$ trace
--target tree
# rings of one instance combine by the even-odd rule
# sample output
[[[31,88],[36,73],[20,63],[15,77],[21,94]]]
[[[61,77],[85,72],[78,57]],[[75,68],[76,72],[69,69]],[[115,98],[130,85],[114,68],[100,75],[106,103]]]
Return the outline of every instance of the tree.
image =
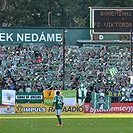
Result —
[[[4,25],[7,26],[16,26],[14,27],[23,26],[33,26],[48,27],[48,13],[51,12],[52,14],[52,21],[51,26],[54,27],[88,27],[89,25],[89,12],[88,7],[132,7],[133,5],[133,0],[98,0],[71,0],[22,0],[1,0],[0,3],[0,26]]]

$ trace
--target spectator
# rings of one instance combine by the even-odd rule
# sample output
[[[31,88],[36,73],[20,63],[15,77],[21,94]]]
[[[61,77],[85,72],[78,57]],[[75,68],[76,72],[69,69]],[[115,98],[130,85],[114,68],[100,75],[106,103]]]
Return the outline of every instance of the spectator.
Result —
[[[43,46],[36,46],[32,45],[26,46],[23,45],[20,49],[18,46],[4,46],[0,47],[1,49],[0,55],[1,63],[0,69],[2,89],[14,89],[17,91],[26,91],[27,85],[30,85],[30,91],[42,91],[45,89],[62,89],[62,86],[54,83],[62,82],[63,78],[63,51],[61,47],[55,46],[50,48]],[[114,46],[108,47],[103,46],[97,47],[93,46],[87,47],[82,47],[80,48],[72,46],[70,47],[66,46],[66,59],[65,72],[66,70],[65,77],[65,82],[67,82],[67,86],[70,90],[73,89],[77,89],[81,83],[85,83],[90,84],[90,89],[92,93],[92,91],[101,92],[105,92],[111,88],[112,88],[115,83],[115,89],[120,90],[124,86],[128,86],[129,82],[125,75],[129,76],[130,70],[129,64],[130,56],[129,57],[130,52],[130,48],[118,47],[112,47]],[[107,70],[113,66],[117,66],[119,73],[113,78],[109,79],[110,75]]]

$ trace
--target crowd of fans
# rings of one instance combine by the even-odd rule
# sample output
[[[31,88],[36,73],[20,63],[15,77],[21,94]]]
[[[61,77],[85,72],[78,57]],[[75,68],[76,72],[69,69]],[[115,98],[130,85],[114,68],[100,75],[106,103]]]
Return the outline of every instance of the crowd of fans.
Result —
[[[64,78],[63,74],[63,51],[62,46],[53,45],[55,47],[46,47],[43,45],[38,45],[28,44],[30,45],[8,46],[0,46],[0,89],[6,89],[15,90],[18,92],[42,92],[43,90],[56,89],[54,90],[66,89],[70,90],[73,89],[77,89],[82,82],[89,92],[93,92],[91,91],[108,93],[109,90],[120,90],[124,87],[129,86],[129,80],[126,76],[131,75],[130,66],[130,48],[110,46],[109,47],[100,45],[96,45],[92,46],[90,45],[79,48],[78,46],[66,46],[65,51],[65,88],[63,88],[63,82]],[[118,72],[114,77],[110,76],[109,69],[114,67],[117,68]]]

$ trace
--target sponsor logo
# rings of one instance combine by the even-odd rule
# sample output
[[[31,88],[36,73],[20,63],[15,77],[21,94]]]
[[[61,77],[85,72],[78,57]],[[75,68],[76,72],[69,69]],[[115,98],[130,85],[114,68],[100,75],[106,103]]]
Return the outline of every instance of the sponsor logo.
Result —
[[[94,109],[91,107],[89,112],[91,113],[104,112],[127,112],[128,113],[133,112],[133,106],[124,106],[120,107],[111,107],[111,109],[103,110],[105,109]]]
[[[31,112],[37,112],[35,113],[42,112],[46,112],[46,107],[23,107],[22,105],[18,105],[16,108],[16,113],[20,113]]]
[[[88,112],[89,110],[89,105],[87,104],[85,104],[84,107],[85,112]]]
[[[10,102],[12,96],[9,94],[7,94],[7,98]]]
[[[55,114],[55,109],[52,109],[52,107],[47,105],[41,104],[16,104],[15,111],[15,113],[22,114]],[[64,114],[67,113],[65,114],[70,113],[83,113],[84,109],[84,107],[82,106],[78,107],[80,106],[65,106],[62,110],[62,111]]]
[[[47,91],[47,95],[50,97],[52,93],[51,91]]]
[[[11,114],[15,113],[14,107],[13,109],[12,106],[6,106],[8,107],[4,108],[3,109],[6,114]]]
[[[106,110],[102,109],[96,109],[92,108],[91,104],[85,104],[84,107],[84,112],[87,113],[133,113],[133,106],[130,104],[112,104],[112,107],[111,108]]]
[[[64,107],[62,111],[63,112],[83,112],[83,110],[84,110],[82,106],[78,107],[74,107],[68,106],[70,107]],[[52,107],[49,107],[48,112],[55,112],[55,109],[52,109]]]

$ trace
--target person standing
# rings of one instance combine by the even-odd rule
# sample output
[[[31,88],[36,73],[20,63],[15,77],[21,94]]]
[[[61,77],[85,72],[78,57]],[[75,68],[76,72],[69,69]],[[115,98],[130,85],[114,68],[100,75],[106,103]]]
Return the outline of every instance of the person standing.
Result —
[[[133,89],[133,76],[128,76],[126,77],[130,78],[130,84],[132,91]]]
[[[60,91],[56,91],[56,96],[55,96],[53,101],[52,108],[53,109],[55,105],[55,107],[56,115],[58,119],[59,124],[56,126],[62,126],[62,123],[60,115],[61,115],[62,109],[64,105],[64,99],[63,94],[62,96]]]

